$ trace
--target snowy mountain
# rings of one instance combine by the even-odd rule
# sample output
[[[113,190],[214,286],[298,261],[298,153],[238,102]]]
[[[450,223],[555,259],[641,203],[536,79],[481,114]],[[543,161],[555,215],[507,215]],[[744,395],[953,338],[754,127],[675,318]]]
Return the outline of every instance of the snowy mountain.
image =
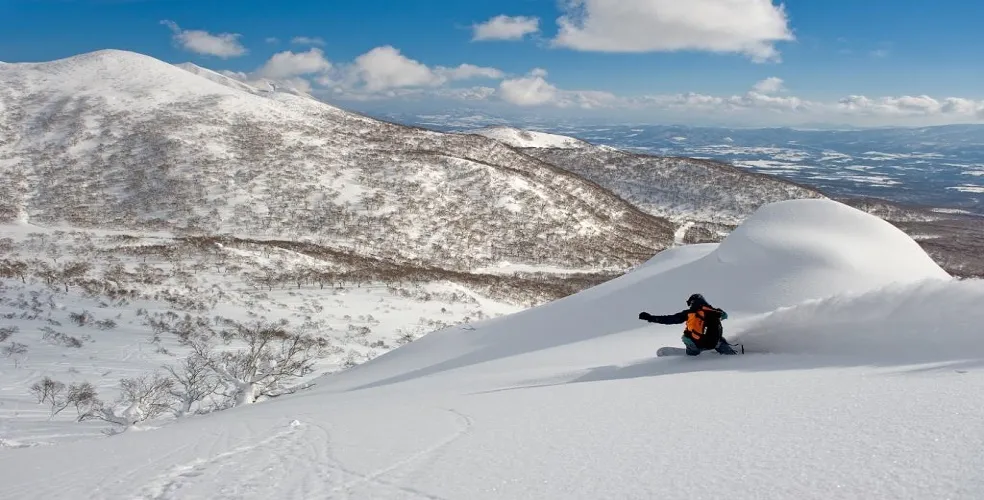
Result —
[[[672,242],[673,225],[644,213],[611,193],[564,170],[526,156],[494,140],[474,135],[443,134],[369,119],[296,94],[263,91],[201,68],[185,65],[183,69],[139,54],[117,51],[102,51],[46,63],[4,65],[0,70],[0,177],[0,219],[38,224],[137,231],[157,230],[199,235],[220,234],[266,240],[306,240],[327,248],[424,266],[463,270],[505,262],[585,269],[619,269],[636,263]]]
[[[666,250],[628,275],[555,302],[504,317],[441,331],[342,373],[318,379],[313,388],[263,403],[160,423],[159,427],[89,441],[0,452],[0,473],[7,495],[18,498],[77,498],[80,490],[95,498],[566,498],[764,499],[893,498],[979,498],[984,491],[983,425],[978,394],[984,386],[984,345],[979,340],[984,282],[951,279],[905,234],[879,218],[830,200],[797,200],[763,206],[720,244],[689,245]],[[637,320],[639,310],[663,315],[683,309],[685,296],[698,290],[731,314],[724,326],[729,340],[745,343],[746,355],[654,358],[660,345],[679,345],[681,326],[661,326]]]
[[[648,213],[673,220],[678,223],[691,223],[735,225],[763,205],[783,200],[826,197],[818,191],[774,177],[750,173],[726,164],[698,159],[654,156],[616,150],[609,147],[594,147],[576,150],[532,148],[522,150],[526,153],[566,169],[609,189]]]
[[[578,149],[590,147],[590,144],[575,138],[535,131],[517,129],[510,127],[490,127],[472,131],[472,133],[495,139],[511,146],[521,148],[547,148]]]

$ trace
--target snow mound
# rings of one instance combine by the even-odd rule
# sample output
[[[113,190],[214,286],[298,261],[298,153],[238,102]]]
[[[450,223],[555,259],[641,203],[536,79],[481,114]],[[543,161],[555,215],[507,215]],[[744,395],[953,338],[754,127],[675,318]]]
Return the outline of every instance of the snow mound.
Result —
[[[678,344],[681,327],[641,323],[637,313],[670,314],[686,309],[685,300],[691,293],[703,293],[711,303],[730,312],[726,332],[738,332],[743,321],[808,301],[927,281],[947,282],[952,279],[910,237],[884,220],[835,201],[823,199],[782,201],[764,206],[720,244],[677,248],[657,254],[650,262],[617,279],[545,305],[480,324],[469,330],[451,329],[435,333],[353,369],[339,379],[361,387],[393,383],[471,365],[524,356],[544,350],[641,329],[657,334],[665,332],[667,341]],[[932,310],[918,309],[931,316]]]
[[[508,127],[491,127],[473,131],[473,133],[497,140],[513,147],[528,148],[551,148],[574,149],[592,147],[589,143],[570,137],[541,132],[524,130]]]
[[[727,237],[696,273],[710,273],[701,280],[702,288],[732,308],[750,311],[764,311],[830,295],[868,290],[891,284],[931,279],[951,278],[915,241],[898,228],[880,218],[835,201],[820,199],[802,199],[769,204],[761,208]]]

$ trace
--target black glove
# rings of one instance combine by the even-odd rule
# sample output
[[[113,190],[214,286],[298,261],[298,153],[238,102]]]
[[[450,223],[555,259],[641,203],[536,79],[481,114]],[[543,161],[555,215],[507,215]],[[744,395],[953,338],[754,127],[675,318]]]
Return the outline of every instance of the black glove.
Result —
[[[641,320],[648,321],[652,321],[653,317],[652,315],[646,312],[642,312],[640,313],[639,314],[639,319]]]

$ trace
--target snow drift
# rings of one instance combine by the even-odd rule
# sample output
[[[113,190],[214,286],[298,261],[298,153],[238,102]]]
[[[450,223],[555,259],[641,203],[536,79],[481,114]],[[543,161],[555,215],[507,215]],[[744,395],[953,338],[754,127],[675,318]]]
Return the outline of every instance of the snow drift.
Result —
[[[793,200],[764,206],[720,244],[682,247],[660,253],[648,263],[618,279],[543,306],[475,325],[475,331],[454,329],[433,333],[414,343],[354,369],[338,380],[344,385],[352,383],[352,387],[369,387],[403,381],[463,367],[503,359],[640,329],[672,345],[678,345],[681,327],[647,324],[637,319],[640,311],[666,315],[685,309],[685,298],[696,291],[704,294],[711,303],[728,311],[731,317],[726,324],[726,335],[742,332],[748,322],[770,312],[809,301],[933,280],[945,288],[951,278],[909,236],[883,220],[832,200]],[[765,343],[778,340],[780,321],[749,341],[751,347],[766,351]],[[797,345],[793,336],[782,340],[788,344]],[[920,314],[935,314],[920,307]],[[809,351],[809,344],[804,341],[802,351]]]

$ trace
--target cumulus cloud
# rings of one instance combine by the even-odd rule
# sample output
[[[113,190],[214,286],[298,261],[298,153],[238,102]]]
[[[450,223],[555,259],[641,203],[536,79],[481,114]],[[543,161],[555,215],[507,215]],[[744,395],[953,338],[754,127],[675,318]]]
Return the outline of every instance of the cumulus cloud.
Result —
[[[167,26],[173,33],[172,37],[174,42],[186,50],[200,54],[216,56],[222,58],[238,57],[246,54],[248,50],[239,42],[240,34],[222,33],[214,35],[202,30],[183,30],[174,21],[164,20],[160,24]]]
[[[383,46],[372,49],[368,52],[357,57],[354,63],[355,73],[362,81],[369,92],[393,88],[416,86],[425,86],[440,85],[440,80],[428,66],[402,55],[399,50],[391,46]]]
[[[564,13],[557,21],[560,30],[552,43],[557,46],[586,51],[619,52],[644,52],[691,50],[743,54],[758,62],[772,61],[780,59],[775,43],[795,39],[789,28],[784,6],[774,6],[771,0],[564,0]]]
[[[548,72],[541,68],[535,68],[525,76],[503,80],[494,94],[502,101],[514,105],[526,107],[539,106],[549,106],[562,108],[599,109],[620,107],[629,101],[610,92],[593,90],[564,90],[547,81]]]
[[[905,117],[923,117],[942,116],[972,118],[984,118],[984,101],[976,101],[971,99],[951,97],[940,100],[927,95],[871,98],[861,95],[852,95],[838,100],[838,110],[851,114]]]
[[[318,37],[312,37],[300,36],[292,38],[291,43],[298,45],[304,45],[323,46],[327,44],[322,38]]]
[[[539,20],[537,17],[513,16],[499,15],[490,19],[483,23],[473,25],[473,41],[502,40],[520,40],[527,35],[535,33],[539,31]]]
[[[761,92],[761,86],[757,84],[752,90],[740,95],[716,96],[693,93],[670,95],[648,96],[635,104],[653,108],[703,113],[720,117],[722,113],[739,114],[743,116],[762,118],[766,113],[785,116],[790,121],[802,120],[864,123],[873,124],[974,122],[984,120],[984,101],[953,97],[938,99],[926,95],[871,97],[860,95],[851,95],[832,102],[815,101],[794,96],[782,96]]]
[[[520,106],[535,106],[554,102],[559,94],[556,87],[545,80],[546,71],[540,68],[532,70],[528,76],[501,81],[497,94],[506,102]]]
[[[504,74],[498,69],[467,64],[463,64],[452,68],[440,66],[433,68],[404,55],[397,49],[391,46],[381,46],[357,57],[352,66],[347,81],[361,82],[367,92],[376,92],[389,89],[409,87],[437,87],[453,80],[464,80],[476,78],[501,78]]]
[[[753,91],[763,94],[774,94],[783,90],[784,81],[782,79],[775,77],[770,77],[756,83],[753,87]]]
[[[500,70],[488,67],[482,67],[470,64],[462,64],[457,67],[451,68],[440,67],[436,68],[435,73],[448,80],[463,80],[475,78],[483,78],[498,79],[503,77],[504,73]]]
[[[323,51],[315,47],[305,52],[296,53],[289,51],[285,51],[274,54],[265,64],[256,71],[256,76],[263,78],[280,79],[327,72],[332,68],[332,64],[324,56]]]

